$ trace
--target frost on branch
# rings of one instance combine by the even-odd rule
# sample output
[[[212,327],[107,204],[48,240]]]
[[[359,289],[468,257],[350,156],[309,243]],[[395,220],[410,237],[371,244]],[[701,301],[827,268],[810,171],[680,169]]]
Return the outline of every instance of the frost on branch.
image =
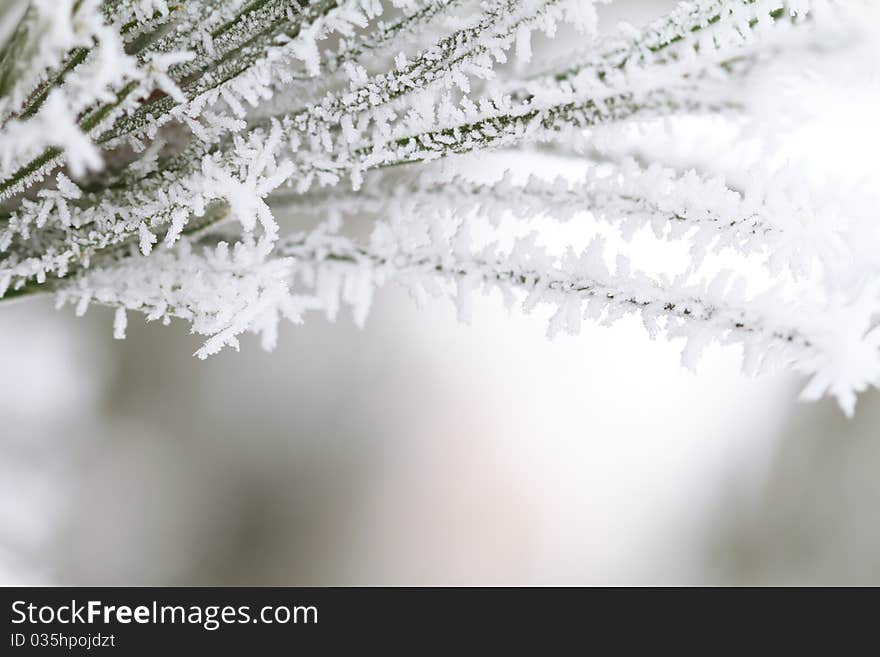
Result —
[[[144,262],[132,257],[112,268],[90,270],[58,293],[58,304],[75,303],[77,314],[83,314],[91,302],[118,306],[114,332],[117,338],[125,337],[125,308],[144,312],[149,320],[161,320],[167,324],[174,316],[190,321],[193,332],[210,337],[195,354],[203,359],[226,346],[238,347],[237,335],[245,331],[260,333],[264,347],[268,349],[275,346],[277,321],[282,317],[296,322],[300,320],[301,304],[290,292],[291,263],[289,259],[267,257],[264,249],[248,241],[238,242],[231,249],[225,241],[212,248],[193,249],[185,239],[176,249],[156,253]]]
[[[805,399],[831,393],[851,415],[857,393],[880,382],[876,167],[851,182],[816,174],[779,144],[808,123],[804,107],[771,104],[824,74],[832,98],[836,70],[876,88],[877,50],[869,37],[877,9],[858,0],[692,0],[647,25],[607,28],[601,20],[602,0],[198,0],[32,0],[8,27],[0,52],[0,293],[6,299],[51,292],[83,313],[91,302],[116,307],[113,335],[122,338],[132,311],[160,320],[185,319],[205,340],[199,358],[234,345],[242,332],[257,332],[268,349],[275,344],[279,319],[300,320],[314,310],[336,319],[341,306],[351,306],[356,323],[364,323],[376,290],[390,282],[407,287],[419,301],[449,295],[466,321],[477,290],[497,289],[512,306],[552,309],[548,333],[577,332],[583,321],[611,324],[624,315],[639,316],[649,334],[684,340],[683,362],[692,367],[704,346],[714,341],[739,344],[749,373],[784,365],[809,375]],[[646,240],[686,246],[673,271],[655,272],[626,256],[628,240]],[[488,151],[501,152],[511,171],[474,172],[466,164]],[[559,245],[560,222],[591,237],[588,247]],[[547,176],[541,164],[548,156],[566,175]],[[717,274],[719,259],[734,267],[743,271]]]

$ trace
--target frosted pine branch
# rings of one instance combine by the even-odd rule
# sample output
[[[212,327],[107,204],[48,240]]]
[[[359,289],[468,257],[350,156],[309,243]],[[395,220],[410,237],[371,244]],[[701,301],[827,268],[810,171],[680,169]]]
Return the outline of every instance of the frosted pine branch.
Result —
[[[667,15],[641,28],[625,25],[609,32],[589,0],[234,0],[174,2],[167,0],[34,0],[1,17],[0,74],[0,297],[11,299],[51,292],[83,313],[90,302],[117,307],[114,336],[123,337],[130,310],[152,319],[184,318],[205,339],[200,358],[234,345],[242,332],[259,332],[267,349],[275,344],[279,319],[301,321],[316,308],[335,318],[341,301],[353,305],[357,322],[364,321],[376,288],[392,279],[422,293],[450,291],[466,317],[473,288],[496,288],[528,309],[544,303],[556,307],[549,332],[576,331],[582,320],[610,323],[620,315],[639,314],[651,334],[686,338],[685,359],[691,365],[703,344],[716,340],[742,344],[747,371],[780,363],[812,375],[807,397],[830,392],[852,413],[856,392],[880,381],[877,345],[877,241],[870,179],[845,189],[809,183],[796,166],[757,168],[753,157],[739,176],[699,163],[683,168],[653,156],[643,163],[612,154],[599,160],[602,130],[656,130],[657,124],[711,120],[740,129],[783,121],[756,101],[754,89],[778,69],[805,78],[797,57],[847,61],[873,75],[861,31],[872,11],[858,0],[698,0],[681,3]],[[595,239],[587,251],[554,250],[508,233],[550,219],[571,221],[584,231],[611,231],[626,240],[637,234],[690,247],[676,275],[636,273],[622,256],[608,269]],[[591,149],[567,149],[579,173],[558,178],[520,175],[538,145],[591,144]],[[728,254],[765,269],[764,292],[747,295],[743,276],[703,283],[701,269]],[[449,176],[447,168],[490,151],[505,153],[512,170],[479,179],[464,171]],[[561,60],[543,54],[544,46],[577,34],[576,53]],[[492,233],[514,248],[479,245],[467,237],[471,228]],[[337,229],[343,221],[358,233],[371,224],[373,237],[359,246]]]

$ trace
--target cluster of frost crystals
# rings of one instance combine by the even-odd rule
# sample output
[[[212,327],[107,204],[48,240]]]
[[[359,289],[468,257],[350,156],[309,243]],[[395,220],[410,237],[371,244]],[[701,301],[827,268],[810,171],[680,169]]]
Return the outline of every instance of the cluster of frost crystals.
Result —
[[[246,331],[260,334],[263,346],[270,350],[276,343],[278,323],[281,317],[298,323],[303,305],[291,294],[288,282],[292,273],[290,259],[268,257],[265,249],[252,242],[237,242],[232,248],[224,241],[214,247],[194,248],[184,241],[175,249],[157,253],[145,261],[130,259],[111,268],[97,268],[79,276],[73,284],[64,287],[57,295],[59,305],[74,303],[78,314],[83,314],[92,302],[117,307],[114,334],[115,338],[124,338],[127,321],[125,309],[144,312],[148,321],[161,320],[166,324],[175,317],[191,321],[192,332],[209,337],[195,355],[205,358],[226,346],[238,347],[238,335]]]
[[[408,287],[419,301],[449,295],[466,321],[478,290],[494,289],[527,312],[541,305],[552,309],[548,334],[576,333],[584,321],[611,324],[624,315],[639,315],[649,333],[684,341],[683,362],[692,367],[706,344],[716,341],[741,345],[746,372],[789,366],[810,376],[805,399],[831,394],[852,414],[857,393],[880,382],[877,200],[876,167],[848,184],[809,172],[773,143],[813,120],[803,107],[777,106],[768,98],[792,97],[841,71],[876,103],[876,7],[864,0],[688,0],[645,26],[604,26],[598,0],[22,0],[27,6],[0,46],[0,299],[51,292],[83,313],[91,302],[117,308],[114,336],[123,337],[130,311],[155,319],[183,318],[206,340],[197,353],[203,358],[255,331],[271,349],[282,317],[294,321],[317,309],[333,320],[346,305],[361,325],[377,289],[390,281]],[[657,272],[626,255],[628,241],[687,246],[675,271]],[[511,168],[475,175],[462,164],[489,151],[500,151]],[[539,152],[577,172],[566,176],[522,175]],[[558,248],[557,220],[590,233],[589,247]],[[732,137],[727,144],[705,137],[704,125]],[[717,274],[719,258],[735,271]]]

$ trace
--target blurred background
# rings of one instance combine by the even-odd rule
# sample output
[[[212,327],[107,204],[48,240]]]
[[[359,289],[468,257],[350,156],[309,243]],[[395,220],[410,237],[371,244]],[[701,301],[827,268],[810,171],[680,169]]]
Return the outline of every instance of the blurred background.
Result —
[[[365,329],[357,330],[346,315],[334,324],[314,315],[302,326],[283,325],[276,352],[263,353],[254,339],[244,339],[242,353],[224,352],[202,363],[191,356],[201,342],[180,323],[167,328],[131,317],[126,341],[111,340],[112,311],[94,307],[82,320],[42,299],[3,306],[0,316],[0,582],[6,584],[143,585],[816,584],[880,584],[880,394],[862,396],[855,419],[848,422],[831,401],[805,406],[795,402],[801,381],[785,374],[749,379],[740,374],[737,347],[710,347],[696,375],[680,368],[678,343],[648,339],[638,320],[623,320],[612,329],[587,326],[580,336],[545,339],[547,313],[509,313],[494,295],[479,300],[470,327],[458,323],[451,303],[440,301],[418,310],[402,291],[388,288],[378,296]],[[670,2],[617,2],[614,6],[635,22],[661,12]]]
[[[204,362],[189,357],[199,343],[180,323],[169,328],[132,321],[126,341],[111,341],[112,313],[97,308],[80,320],[41,301],[11,306],[0,315],[0,399],[2,470],[0,577],[5,584],[218,584],[332,585],[381,584],[880,584],[880,478],[880,398],[866,394],[853,421],[846,421],[833,403],[799,406],[796,383],[784,376],[745,379],[735,348],[709,351],[697,376],[680,368],[677,344],[650,341],[636,322],[586,330],[579,336],[546,341],[544,317],[509,315],[493,297],[478,305],[472,326],[458,324],[451,306],[441,302],[420,311],[402,294],[390,289],[380,296],[365,330],[315,317],[301,327],[285,326],[277,352],[265,354],[253,340]]]

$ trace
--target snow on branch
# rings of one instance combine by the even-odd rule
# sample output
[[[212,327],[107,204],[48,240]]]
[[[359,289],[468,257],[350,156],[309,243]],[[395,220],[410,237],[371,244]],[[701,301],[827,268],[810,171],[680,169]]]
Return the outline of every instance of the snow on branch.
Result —
[[[578,334],[585,319],[609,326],[627,314],[639,315],[651,338],[664,331],[668,336],[686,338],[681,362],[694,369],[702,350],[713,341],[742,345],[746,370],[753,374],[782,366],[796,368],[812,377],[802,397],[814,400],[826,392],[835,395],[848,416],[854,413],[856,394],[874,383],[880,360],[880,329],[873,323],[880,294],[880,283],[861,285],[853,295],[793,299],[772,288],[749,298],[744,280],[725,270],[709,281],[690,281],[688,275],[672,280],[652,277],[632,269],[628,259],[619,255],[613,272],[605,263],[602,240],[598,237],[582,252],[570,251],[556,257],[537,244],[535,234],[516,242],[510,251],[499,251],[493,244],[478,250],[468,245],[466,222],[449,237],[438,237],[436,230],[426,229],[422,240],[414,240],[411,225],[402,234],[391,225],[379,224],[368,246],[361,246],[338,236],[316,233],[307,238],[294,237],[280,242],[277,253],[293,258],[298,276],[316,291],[313,307],[322,308],[333,318],[342,300],[352,305],[356,319],[362,323],[373,295],[372,288],[393,280],[407,287],[418,299],[445,293],[454,298],[461,319],[468,321],[474,292],[496,288],[511,306],[518,297],[526,313],[543,303],[556,309],[547,325],[549,338],[560,332]]]
[[[806,113],[769,110],[754,98],[812,78],[796,64],[801,55],[864,73],[865,86],[876,80],[876,52],[865,37],[877,10],[861,0],[689,0],[644,27],[604,25],[601,3],[582,0],[31,0],[0,48],[0,299],[20,298],[50,291],[82,313],[90,302],[117,307],[114,336],[124,336],[129,310],[157,319],[183,318],[205,339],[200,358],[237,343],[240,333],[256,331],[271,348],[280,317],[298,321],[315,308],[335,319],[341,303],[351,304],[357,323],[364,322],[376,288],[393,279],[424,297],[438,291],[452,295],[465,318],[475,288],[493,288],[528,309],[546,303],[555,309],[548,333],[575,332],[583,320],[610,323],[622,315],[639,315],[651,334],[685,339],[688,365],[711,340],[740,344],[748,372],[782,364],[811,375],[805,397],[833,394],[850,414],[858,392],[880,382],[878,277],[875,180],[813,182],[768,136],[770,124],[795,133]],[[695,125],[707,116],[763,140],[736,176],[711,166],[730,157],[707,140],[705,159],[685,168],[674,163],[683,144],[667,138],[667,154],[639,159],[599,155],[598,132],[607,126]],[[521,238],[519,226],[539,227],[539,220],[574,220],[583,231],[608,230],[626,240],[635,234],[690,247],[675,273],[639,273],[623,258],[608,268],[597,236],[586,250],[549,251],[539,237]],[[540,144],[593,146],[569,150],[570,174],[547,176],[532,149]],[[762,293],[747,295],[746,273],[726,279],[703,273],[732,253],[747,271],[762,270]],[[463,158],[489,152],[500,152],[510,163],[488,176],[455,169]],[[481,244],[467,236],[476,222],[512,248]],[[343,220],[357,235],[372,227],[371,239],[359,245],[338,228]]]

